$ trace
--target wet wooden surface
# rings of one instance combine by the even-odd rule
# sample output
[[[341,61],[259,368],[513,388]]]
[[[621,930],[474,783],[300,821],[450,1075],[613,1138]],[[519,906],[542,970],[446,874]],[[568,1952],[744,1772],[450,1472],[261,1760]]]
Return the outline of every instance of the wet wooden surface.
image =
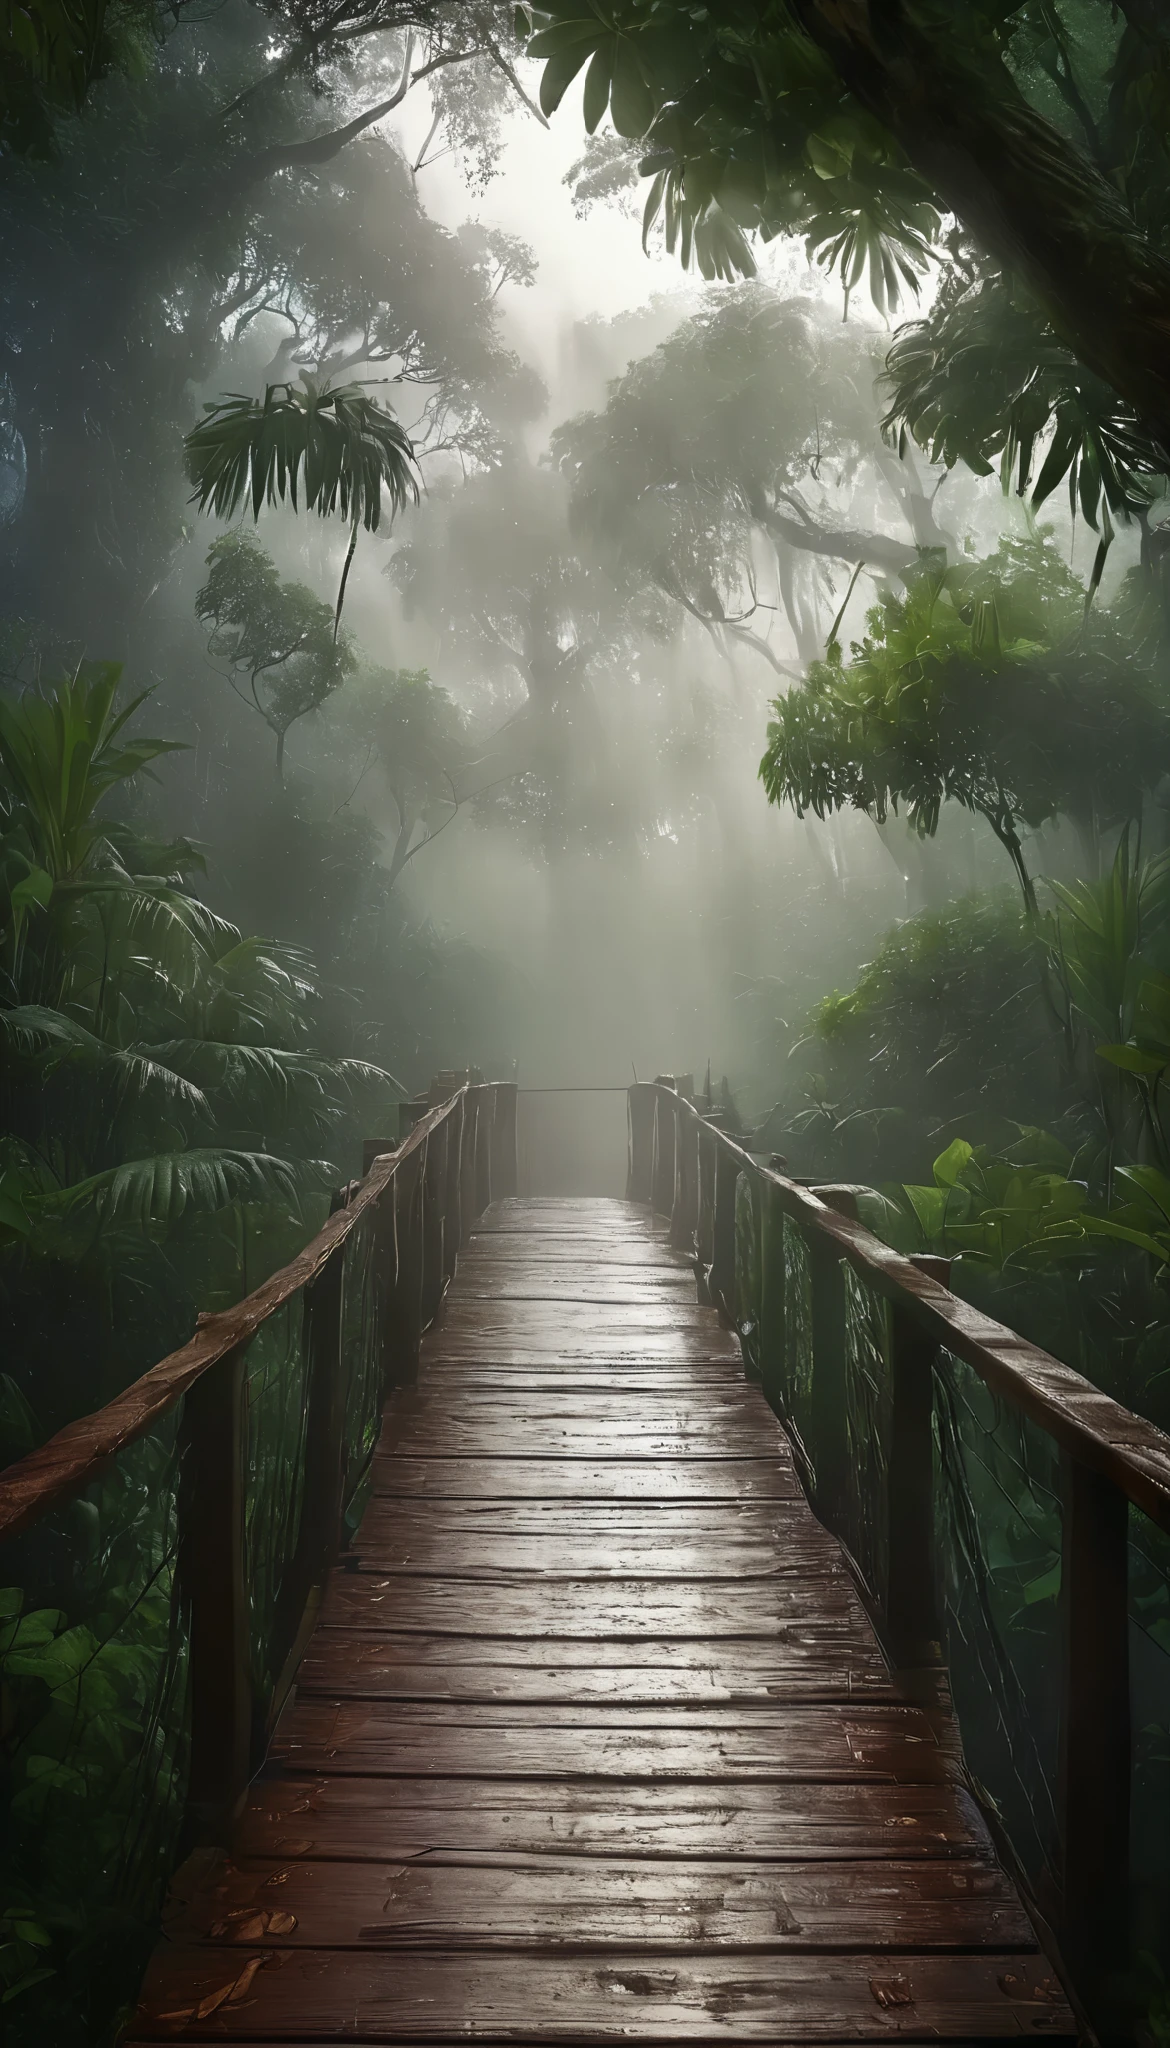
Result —
[[[425,1338],[419,1384],[390,1401],[375,1463],[372,1497],[352,1555],[335,1575],[264,1771],[251,1790],[228,1858],[200,1854],[179,1875],[132,2039],[243,2043],[523,2041],[857,2041],[889,2036],[962,2042],[1075,2031],[1060,1991],[960,1777],[952,1724],[899,1697],[838,1552],[802,1497],[785,1439],[758,1391],[744,1383],[736,1340],[696,1301],[689,1269],[646,1213],[613,1201],[500,1203],[473,1234],[439,1325]]]

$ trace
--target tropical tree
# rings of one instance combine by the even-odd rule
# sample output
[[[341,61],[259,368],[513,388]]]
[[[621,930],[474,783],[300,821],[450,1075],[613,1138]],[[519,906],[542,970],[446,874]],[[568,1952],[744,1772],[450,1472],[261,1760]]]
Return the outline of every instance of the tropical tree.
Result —
[[[1086,609],[1083,590],[1043,542],[1006,543],[985,564],[922,575],[902,599],[887,593],[869,615],[869,632],[846,664],[836,643],[803,684],[777,700],[760,773],[770,800],[823,816],[850,805],[881,821],[902,808],[921,837],[933,836],[947,800],[983,815],[1012,860],[1028,907],[1035,909],[1035,890],[1024,860],[1020,831],[1061,815],[1071,819],[1090,848],[1100,830],[1133,817],[1170,762],[1170,715],[1150,676],[1137,667],[1126,639],[1110,615]]]
[[[68,649],[106,645],[162,669],[157,594],[187,543],[181,448],[196,388],[203,397],[260,390],[305,369],[320,381],[389,374],[403,383],[402,423],[421,453],[439,445],[472,464],[491,454],[498,415],[532,406],[534,384],[499,341],[489,270],[423,209],[424,180],[415,180],[396,142],[356,115],[382,107],[402,83],[410,34],[409,92],[423,90],[442,117],[445,144],[491,168],[505,108],[518,102],[507,49],[512,11],[500,0],[380,0],[376,8],[261,8],[236,0],[206,11],[181,4],[153,12],[127,1],[141,27],[135,61],[95,85],[81,119],[50,116],[57,160],[50,168],[0,151],[0,304],[0,596],[9,615],[52,623]]]
[[[209,575],[196,597],[196,615],[211,628],[207,647],[215,660],[227,662],[235,693],[259,715],[275,736],[277,777],[282,782],[286,736],[293,723],[319,708],[353,670],[357,662],[348,640],[335,635],[333,611],[303,585],[284,582],[258,539],[238,528],[214,543],[207,556]]]
[[[784,671],[770,637],[773,612],[782,604],[802,660],[823,652],[824,630],[817,613],[828,593],[828,564],[865,564],[883,577],[904,581],[922,564],[924,551],[946,551],[946,541],[911,456],[901,462],[880,440],[873,388],[879,365],[871,336],[830,318],[815,301],[758,283],[709,294],[696,314],[613,384],[604,411],[572,419],[552,435],[551,455],[571,484],[571,518],[620,584],[647,583],[711,631],[719,644],[749,646]]]
[[[809,0],[779,10],[760,0],[717,10],[693,10],[681,0],[621,0],[603,16],[577,0],[531,10],[530,52],[547,57],[541,103],[551,110],[586,64],[585,125],[594,130],[608,107],[619,136],[627,139],[626,174],[651,177],[643,236],[664,217],[667,244],[710,277],[753,273],[749,236],[803,235],[810,258],[840,272],[846,297],[865,282],[880,314],[891,314],[936,263],[942,280],[929,316],[894,337],[887,427],[901,450],[911,433],[938,458],[991,466],[1038,502],[1066,480],[1073,505],[1100,534],[1098,575],[1119,518],[1143,524],[1143,573],[1159,586],[1156,628],[1166,634],[1165,538],[1147,531],[1150,496],[1161,494],[1170,446],[1170,379],[1164,337],[1170,317],[1170,161],[1163,108],[1170,71],[1170,17],[1151,0],[1084,6],[1077,0],[977,0],[958,14],[929,0],[890,0],[874,39],[868,10]]]
[[[928,266],[943,214],[955,215],[998,269],[1016,274],[1079,359],[1130,406],[1160,445],[1170,444],[1170,376],[1163,337],[1170,311],[1170,255],[1165,248],[1167,164],[1161,108],[1170,44],[1165,12],[1143,0],[1124,0],[1110,23],[1104,9],[1088,22],[1065,0],[1038,11],[1026,0],[978,1],[959,14],[925,0],[889,0],[876,36],[869,9],[808,0],[778,10],[765,0],[742,0],[732,9],[695,9],[684,0],[617,0],[603,12],[576,0],[531,8],[530,53],[546,59],[540,102],[550,112],[586,66],[585,122],[592,131],[608,109],[618,134],[646,139],[642,171],[652,177],[646,227],[664,213],[668,243],[696,256],[708,276],[752,269],[744,232],[799,233],[853,288],[866,272],[877,304],[893,304]]]
[[[209,1241],[193,1266],[192,1229],[245,1208],[277,1222],[274,1244],[287,1252],[320,1209],[321,1145],[336,1146],[359,1102],[384,1102],[395,1085],[376,1067],[327,1057],[314,1039],[315,982],[311,963],[293,950],[243,935],[201,902],[183,876],[200,865],[199,851],[183,841],[162,845],[111,812],[174,743],[130,736],[125,729],[143,699],[117,707],[118,668],[103,664],[64,678],[52,691],[0,702],[0,952],[4,974],[0,1024],[0,1289],[22,1328],[48,1285],[45,1260],[72,1273],[105,1274],[104,1288],[132,1279],[145,1254],[187,1246],[187,1284],[221,1285],[225,1259],[239,1291],[233,1232]],[[90,1407],[114,1389],[88,1389]]]
[[[60,118],[80,111],[95,83],[118,64],[130,69],[158,19],[148,0],[118,4],[118,0],[26,0],[22,6],[8,5],[0,16],[0,145],[8,151],[37,158],[53,158],[57,152],[55,125]]]
[[[340,582],[334,618],[335,638],[360,525],[373,532],[381,525],[384,491],[392,520],[409,500],[419,500],[411,443],[393,414],[357,384],[328,388],[304,375],[302,390],[290,384],[267,386],[262,402],[238,395],[205,407],[206,417],[186,438],[188,465],[199,509],[229,519],[244,502],[257,522],[263,505],[287,503],[325,518],[337,513],[350,524],[350,538]]]
[[[462,774],[470,755],[467,719],[446,690],[433,682],[425,670],[374,671],[363,677],[352,699],[353,721],[374,749],[395,813],[395,829],[387,873],[387,884],[392,887],[408,864],[450,824],[460,810]]]
[[[505,463],[470,479],[459,491],[431,495],[387,569],[403,596],[408,617],[424,619],[437,634],[444,665],[476,685],[495,726],[456,778],[457,794],[469,797],[490,789],[507,791],[502,800],[538,820],[547,846],[562,842],[566,830],[587,829],[610,804],[611,745],[598,705],[594,682],[610,662],[630,655],[632,626],[626,592],[616,585],[590,545],[580,545],[570,528],[566,481],[513,451]]]

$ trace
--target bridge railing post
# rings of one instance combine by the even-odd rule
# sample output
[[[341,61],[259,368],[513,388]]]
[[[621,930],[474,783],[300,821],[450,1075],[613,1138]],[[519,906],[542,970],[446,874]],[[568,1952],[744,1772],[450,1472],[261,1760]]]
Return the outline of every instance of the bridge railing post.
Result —
[[[844,1507],[850,1450],[847,1423],[847,1295],[842,1253],[833,1240],[816,1231],[807,1240],[811,1276],[812,1378],[813,1443],[810,1447],[814,1460],[818,1509],[831,1523]],[[857,1221],[857,1191],[853,1186],[833,1184],[812,1189],[817,1197],[840,1214]]]
[[[245,1525],[248,1447],[246,1349],[242,1344],[211,1366],[186,1392],[180,1424],[180,1477],[178,1501],[178,1574],[189,1619],[189,1683],[191,1742],[188,1786],[188,1826],[196,1840],[221,1839],[249,1779],[252,1760],[252,1696]]]
[[[655,1079],[654,1141],[651,1200],[655,1213],[670,1216],[674,1207],[676,1106],[665,1091],[675,1092],[676,1085],[673,1077],[660,1076]]]
[[[518,1182],[517,1129],[518,1085],[512,1082],[495,1084],[491,1147],[491,1188],[493,1201],[515,1196]]]
[[[885,1628],[894,1656],[903,1668],[924,1667],[938,1662],[940,1627],[937,1605],[934,1522],[934,1369],[939,1347],[910,1309],[895,1301],[891,1315],[891,1396],[887,1466],[887,1591]],[[945,1286],[949,1281],[950,1260],[921,1254],[913,1263]]]
[[[759,1355],[761,1384],[773,1408],[784,1416],[791,1413],[791,1401],[787,1367],[785,1217],[779,1192],[774,1185],[765,1181],[760,1191],[760,1258]]]
[[[468,1242],[478,1213],[477,1198],[477,1143],[479,1112],[479,1099],[474,1091],[468,1090],[462,1098],[462,1119],[459,1132],[460,1166],[459,1242],[461,1248]]]
[[[712,1299],[710,1289],[714,1242],[715,1191],[718,1146],[712,1118],[706,1115],[699,1124],[697,1135],[697,1205],[696,1238],[697,1273],[700,1300],[709,1306]]]
[[[475,1199],[474,1214],[477,1218],[488,1208],[492,1199],[492,1151],[494,1092],[486,1085],[475,1090],[475,1160],[474,1183]]]
[[[694,1259],[697,1255],[696,1237],[698,1222],[698,1119],[686,1113],[679,1097],[680,1106],[675,1109],[675,1182],[671,1216],[670,1240],[672,1247]]]
[[[458,1112],[428,1134],[422,1164],[422,1306],[424,1326],[429,1325],[437,1312],[448,1276],[458,1249],[458,1238],[452,1246],[449,1239],[451,1207],[449,1189],[452,1149],[457,1149],[458,1137],[451,1127]]]
[[[388,1342],[393,1348],[401,1380],[412,1381],[417,1371],[423,1319],[423,1210],[424,1192],[422,1166],[417,1152],[400,1166],[393,1180],[394,1276],[388,1323]]]
[[[709,1286],[712,1301],[729,1322],[735,1322],[736,1200],[740,1167],[736,1157],[719,1147],[716,1154],[712,1227],[712,1255]]]
[[[636,1203],[651,1203],[653,1195],[655,1108],[656,1098],[654,1085],[636,1082],[627,1090],[628,1120],[628,1165],[626,1199]]]
[[[1102,2041],[1127,2035],[1121,2006],[1129,1964],[1131,1735],[1128,1563],[1129,1502],[1112,1480],[1064,1451],[1061,1457],[1063,1502],[1060,1594],[1063,1630],[1059,1797],[1059,1823],[1063,1850],[1061,1938],[1064,1955],[1076,1962],[1079,1988],[1094,2017]]]

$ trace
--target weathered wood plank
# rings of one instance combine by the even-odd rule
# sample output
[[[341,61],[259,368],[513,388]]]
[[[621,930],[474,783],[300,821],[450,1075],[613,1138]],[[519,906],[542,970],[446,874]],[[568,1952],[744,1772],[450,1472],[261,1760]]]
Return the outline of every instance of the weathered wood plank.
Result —
[[[562,1715],[547,1709],[540,1721],[503,1709],[469,1708],[448,1725],[436,1724],[433,1714],[371,1703],[304,1701],[285,1711],[270,1752],[273,1760],[294,1771],[406,1776],[640,1779],[660,1783],[670,1780],[758,1779],[770,1781],[941,1783],[951,1764],[925,1714],[911,1709],[808,1707],[695,1721],[680,1716],[669,1726],[630,1725],[628,1716]]]
[[[753,1418],[714,1414],[705,1426],[700,1416],[663,1422],[648,1413],[640,1431],[620,1417],[610,1422],[597,1418],[567,1416],[563,1423],[539,1415],[530,1421],[507,1415],[452,1415],[437,1444],[435,1433],[414,1419],[390,1413],[386,1418],[380,1449],[419,1460],[436,1453],[443,1461],[453,1456],[476,1460],[489,1457],[604,1459],[637,1457],[644,1459],[735,1459],[778,1455],[775,1438]]]
[[[372,1472],[373,1492],[385,1496],[451,1498],[705,1501],[788,1500],[800,1492],[790,1458],[632,1460],[576,1458],[412,1458],[396,1455],[375,1457]]]
[[[839,1633],[808,1623],[779,1640],[608,1641],[603,1647],[589,1641],[372,1633],[335,1627],[314,1637],[298,1672],[298,1691],[366,1698],[512,1700],[529,1703],[602,1702],[627,1705],[739,1703],[893,1697],[893,1686],[876,1643],[841,1642]]]
[[[1035,1950],[1034,1935],[1008,1879],[995,1865],[974,1857],[965,1862],[764,1864],[748,1861],[630,1863],[602,1858],[541,1856],[533,1860],[435,1853],[408,1863],[247,1862],[182,1873],[167,1921],[168,1938],[183,1945],[212,1940],[238,1947],[407,1948],[512,1948],[662,1950],[821,1950],[853,1946],[860,1922],[873,1948]]]
[[[488,1578],[536,1572],[567,1577],[662,1576],[692,1580],[781,1576],[841,1570],[840,1552],[803,1502],[782,1503],[785,1516],[745,1523],[741,1509],[724,1510],[731,1525],[723,1528],[696,1509],[611,1504],[608,1520],[602,1508],[583,1509],[581,1504],[534,1503],[526,1517],[508,1504],[482,1503],[478,1517],[459,1503],[437,1502],[419,1506],[375,1497],[354,1542],[355,1551],[371,1569],[442,1573]]]
[[[718,1656],[718,1639],[753,1637],[769,1641],[813,1624],[821,1641],[830,1628],[842,1642],[864,1644],[870,1630],[848,1575],[840,1568],[835,1574],[741,1584],[654,1580],[510,1580],[505,1583],[339,1571],[331,1575],[321,1613],[320,1627],[437,1634],[577,1638],[602,1646],[614,1639],[692,1638],[707,1643]]]
[[[666,1782],[649,1785],[582,1779],[564,1780],[554,1800],[541,1780],[367,1778],[340,1774],[311,1778],[279,1777],[253,1785],[234,1840],[237,1855],[352,1860],[406,1857],[436,1849],[577,1853],[634,1857],[737,1855],[772,1860],[962,1858],[991,1853],[986,1829],[972,1801],[955,1787],[851,1783]]]
[[[404,2042],[463,2038],[470,2029],[486,2040],[627,2042],[633,2040],[709,2041],[714,2031],[737,2040],[808,2041],[908,2039],[989,2040],[1035,2032],[1071,2038],[1072,2019],[1048,1964],[1014,1954],[932,1956],[862,1955],[806,1958],[780,1953],[763,1967],[733,1956],[584,1958],[286,1950],[270,1960],[202,1947],[162,1949],[156,1956],[146,1988],[146,2015],[187,2015],[184,2039]],[[201,2019],[198,2011],[222,1992],[225,2000]]]

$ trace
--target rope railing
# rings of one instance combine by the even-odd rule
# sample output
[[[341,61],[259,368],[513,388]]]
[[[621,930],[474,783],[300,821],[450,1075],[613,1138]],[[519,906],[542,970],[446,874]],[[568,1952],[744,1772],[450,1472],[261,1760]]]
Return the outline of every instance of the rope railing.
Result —
[[[119,1940],[125,1959],[116,1992],[133,1997],[136,1956],[145,1962],[166,1882],[180,1854],[223,1838],[289,1692],[330,1571],[362,1514],[386,1395],[415,1372],[421,1334],[434,1318],[470,1229],[492,1198],[516,1193],[516,1087],[448,1073],[434,1084],[429,1100],[400,1106],[400,1139],[367,1144],[365,1178],[341,1193],[326,1225],[293,1261],[228,1311],[200,1317],[194,1337],[97,1412],[80,1419],[0,1474],[0,1672],[5,1690],[5,1819],[0,1831],[0,1906],[42,1933],[30,1956],[34,1972],[83,1977],[88,1953]],[[104,2039],[105,2023],[88,2012],[85,2038]]]
[[[1170,1439],[1060,1362],[951,1292],[946,1260],[900,1256],[857,1220],[860,1189],[803,1186],[757,1158],[667,1077],[629,1089],[629,1197],[670,1218],[670,1242],[694,1260],[700,1291],[740,1331],[746,1361],[786,1426],[815,1511],[843,1542],[893,1662],[907,1672],[948,1671],[970,1777],[1053,1933],[1087,2008],[1101,2019],[1132,1998],[1137,1952],[1165,1953],[1170,1924],[1165,1757],[1170,1721]]]

